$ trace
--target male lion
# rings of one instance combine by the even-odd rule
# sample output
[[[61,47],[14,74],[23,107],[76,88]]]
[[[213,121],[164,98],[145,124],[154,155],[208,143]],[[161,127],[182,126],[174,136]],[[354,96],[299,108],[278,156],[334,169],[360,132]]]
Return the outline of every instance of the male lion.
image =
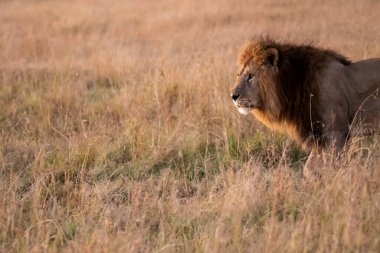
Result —
[[[380,127],[380,59],[372,59],[356,62],[352,62],[343,56],[331,50],[326,50],[307,45],[300,45],[278,42],[269,38],[253,38],[243,48],[238,59],[240,67],[236,84],[231,94],[234,104],[242,114],[252,113],[257,119],[270,128],[288,133],[306,149],[312,150],[304,169],[307,169],[314,163],[311,158],[326,151],[338,151],[342,149],[349,137],[356,134],[365,135],[375,133]],[[353,123],[360,123],[360,131],[353,131]]]

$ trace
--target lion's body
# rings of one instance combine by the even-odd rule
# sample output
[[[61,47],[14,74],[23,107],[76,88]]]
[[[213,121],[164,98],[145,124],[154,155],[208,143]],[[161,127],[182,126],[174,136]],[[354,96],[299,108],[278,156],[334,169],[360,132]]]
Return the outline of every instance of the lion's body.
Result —
[[[235,105],[240,108],[248,108],[256,118],[270,128],[287,132],[306,147],[317,150],[333,146],[339,149],[343,147],[348,137],[354,134],[366,134],[373,133],[379,129],[380,125],[380,59],[371,59],[352,63],[344,57],[333,51],[321,49],[307,45],[296,45],[281,43],[268,39],[260,38],[252,41],[243,48],[238,61],[242,67],[233,94]]]
[[[373,133],[379,130],[380,122],[380,59],[371,59],[352,63],[348,65],[344,65],[333,63],[328,64],[320,77],[319,100],[320,112],[322,121],[331,125],[331,130],[340,131],[349,137],[351,135],[359,135]]]

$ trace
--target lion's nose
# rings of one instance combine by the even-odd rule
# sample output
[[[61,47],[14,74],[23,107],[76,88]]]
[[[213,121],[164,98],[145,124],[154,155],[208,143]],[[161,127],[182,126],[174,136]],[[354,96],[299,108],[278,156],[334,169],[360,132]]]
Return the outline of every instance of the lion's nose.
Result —
[[[240,95],[236,93],[232,93],[231,96],[231,97],[235,102],[237,100]]]

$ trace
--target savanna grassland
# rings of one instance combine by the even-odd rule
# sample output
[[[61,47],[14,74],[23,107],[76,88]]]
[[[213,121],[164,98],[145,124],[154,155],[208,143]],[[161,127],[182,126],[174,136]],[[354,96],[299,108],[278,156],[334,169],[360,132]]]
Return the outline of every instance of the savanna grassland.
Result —
[[[297,0],[275,1],[253,1],[247,0],[145,1],[11,1],[1,0],[0,8],[0,252],[380,252],[380,138],[355,138],[344,154],[344,159],[337,164],[320,167],[321,179],[313,181],[304,180],[302,170],[307,154],[285,136],[271,133],[252,118],[240,116],[229,98],[236,74],[236,56],[241,45],[253,35],[270,35],[274,38],[334,49],[354,60],[380,56],[380,2],[374,0],[352,1]]]

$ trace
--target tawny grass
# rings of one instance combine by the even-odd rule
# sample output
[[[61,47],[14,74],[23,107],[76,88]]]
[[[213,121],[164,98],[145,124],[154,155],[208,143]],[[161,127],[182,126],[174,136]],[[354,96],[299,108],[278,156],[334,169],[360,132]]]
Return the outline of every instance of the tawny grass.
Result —
[[[239,116],[228,95],[235,79],[235,63],[239,47],[252,35],[265,34],[294,42],[312,42],[318,46],[334,49],[354,60],[380,56],[380,3],[376,1],[302,1],[298,0],[274,1],[96,1],[0,1],[0,203],[0,252],[312,252],[377,252],[380,248],[380,192],[379,137],[354,139],[340,163],[321,167],[321,179],[311,183],[303,179],[301,169],[307,155],[285,137],[267,131],[253,119]]]

